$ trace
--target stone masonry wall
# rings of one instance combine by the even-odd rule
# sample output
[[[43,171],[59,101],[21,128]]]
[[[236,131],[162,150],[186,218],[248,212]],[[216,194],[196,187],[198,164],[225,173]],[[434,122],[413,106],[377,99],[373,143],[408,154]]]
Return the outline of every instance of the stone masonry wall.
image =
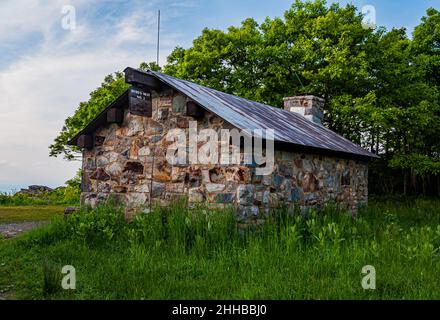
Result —
[[[253,166],[190,165],[180,166],[171,166],[165,159],[167,147],[173,142],[168,142],[165,137],[168,130],[175,128],[188,129],[189,121],[196,120],[185,115],[186,97],[170,89],[160,95],[153,93],[153,118],[134,115],[125,110],[124,121],[121,126],[112,124],[95,131],[95,148],[83,151],[83,177],[81,203],[95,206],[112,195],[117,201],[126,205],[128,219],[138,206],[148,206],[151,200],[152,204],[166,205],[180,197],[187,197],[190,203],[206,202],[212,206],[221,207],[233,204],[238,208],[238,217],[244,219],[259,219],[271,210],[283,204],[292,208],[297,205],[301,210],[322,205],[330,200],[340,203],[354,211],[361,205],[367,203],[368,193],[368,167],[366,163],[357,161],[317,155],[280,151],[275,151],[275,170],[271,176],[255,176]],[[205,112],[204,118],[198,120],[198,129],[211,128],[218,130],[232,127],[214,114]]]

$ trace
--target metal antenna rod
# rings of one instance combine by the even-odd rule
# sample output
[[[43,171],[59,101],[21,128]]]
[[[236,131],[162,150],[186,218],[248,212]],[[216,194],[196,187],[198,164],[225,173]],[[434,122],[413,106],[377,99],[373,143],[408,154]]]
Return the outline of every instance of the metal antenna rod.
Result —
[[[157,65],[159,65],[159,57],[160,41],[160,10],[158,10],[158,24],[157,41]]]

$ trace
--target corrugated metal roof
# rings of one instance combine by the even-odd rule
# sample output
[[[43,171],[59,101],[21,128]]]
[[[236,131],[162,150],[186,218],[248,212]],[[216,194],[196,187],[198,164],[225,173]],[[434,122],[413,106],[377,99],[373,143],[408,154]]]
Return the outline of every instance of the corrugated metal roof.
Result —
[[[300,146],[326,150],[364,157],[378,157],[373,154],[325,127],[308,120],[304,117],[298,114],[285,110],[242,98],[212,89],[158,72],[150,71],[146,71],[146,73],[154,76],[168,85],[186,95],[206,109],[222,118],[237,128],[242,130],[269,129],[273,129],[275,141],[294,144]]]

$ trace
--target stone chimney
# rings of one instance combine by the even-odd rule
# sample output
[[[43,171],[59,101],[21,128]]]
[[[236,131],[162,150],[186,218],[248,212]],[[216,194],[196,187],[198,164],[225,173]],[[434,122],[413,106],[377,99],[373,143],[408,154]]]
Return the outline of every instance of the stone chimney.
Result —
[[[323,109],[325,100],[316,96],[310,95],[299,95],[301,96],[287,97],[283,98],[284,104],[284,109],[301,115],[309,120],[318,124],[322,124],[323,114]]]

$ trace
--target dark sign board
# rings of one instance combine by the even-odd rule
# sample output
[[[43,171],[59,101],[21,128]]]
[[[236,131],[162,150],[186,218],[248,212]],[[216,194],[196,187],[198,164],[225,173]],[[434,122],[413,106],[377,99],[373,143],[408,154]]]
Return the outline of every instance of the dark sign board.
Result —
[[[135,88],[131,88],[129,94],[129,105],[130,113],[137,115],[149,117],[153,116],[152,115],[152,100],[151,93]]]

